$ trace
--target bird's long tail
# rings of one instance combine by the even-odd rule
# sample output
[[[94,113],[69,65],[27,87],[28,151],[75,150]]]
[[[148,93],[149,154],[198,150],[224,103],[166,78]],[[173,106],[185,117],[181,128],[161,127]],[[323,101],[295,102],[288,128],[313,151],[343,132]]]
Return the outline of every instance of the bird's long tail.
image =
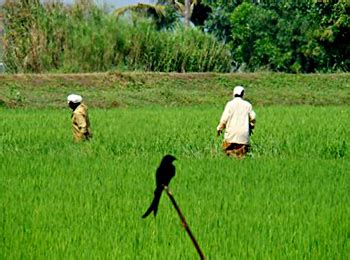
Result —
[[[154,212],[154,216],[156,216],[160,199],[163,189],[163,187],[157,187],[155,191],[154,192],[154,198],[150,206],[147,210],[142,217],[142,218],[146,218],[152,211]]]

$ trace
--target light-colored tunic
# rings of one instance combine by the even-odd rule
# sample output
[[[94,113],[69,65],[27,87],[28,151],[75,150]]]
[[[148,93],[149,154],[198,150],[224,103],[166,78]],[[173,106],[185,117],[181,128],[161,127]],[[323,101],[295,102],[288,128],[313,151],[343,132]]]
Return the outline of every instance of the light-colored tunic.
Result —
[[[249,144],[249,125],[254,126],[256,115],[252,108],[252,105],[248,102],[239,97],[235,97],[235,98],[227,103],[224,111],[221,117],[219,125],[217,127],[217,131],[225,129],[224,140],[229,143],[244,144]]]
[[[90,127],[90,123],[88,114],[88,110],[87,106],[82,103],[73,111],[72,116],[72,125],[74,140],[76,141],[87,140],[91,138],[92,137],[92,133]]]

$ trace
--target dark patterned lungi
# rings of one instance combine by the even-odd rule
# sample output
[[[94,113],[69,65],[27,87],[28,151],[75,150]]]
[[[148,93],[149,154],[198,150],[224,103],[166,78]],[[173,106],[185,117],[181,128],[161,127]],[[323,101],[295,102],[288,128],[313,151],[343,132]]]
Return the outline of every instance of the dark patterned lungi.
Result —
[[[232,157],[240,159],[243,159],[245,156],[249,151],[250,146],[247,144],[243,144],[231,143],[224,141],[222,145],[222,147],[226,155]]]

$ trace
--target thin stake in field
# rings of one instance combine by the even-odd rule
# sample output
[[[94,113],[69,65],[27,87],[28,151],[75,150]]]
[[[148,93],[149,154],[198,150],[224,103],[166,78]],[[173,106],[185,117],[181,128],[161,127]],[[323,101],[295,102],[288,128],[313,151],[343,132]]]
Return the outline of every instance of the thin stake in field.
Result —
[[[205,257],[197,241],[191,231],[187,223],[185,218],[175,200],[168,186],[164,186],[164,188],[173,205],[177,212],[179,216],[183,226],[188,234],[196,249],[200,257],[200,259],[205,259]]]
[[[176,158],[171,155],[165,155],[162,160],[161,163],[156,172],[156,188],[154,192],[154,197],[152,203],[142,217],[142,218],[146,218],[152,211],[155,217],[156,216],[161,195],[164,189],[165,190],[170,199],[180,218],[183,226],[190,237],[201,259],[205,259],[204,255],[190,229],[186,221],[186,220],[177,204],[168,187],[171,180],[175,175],[175,167],[172,163]]]

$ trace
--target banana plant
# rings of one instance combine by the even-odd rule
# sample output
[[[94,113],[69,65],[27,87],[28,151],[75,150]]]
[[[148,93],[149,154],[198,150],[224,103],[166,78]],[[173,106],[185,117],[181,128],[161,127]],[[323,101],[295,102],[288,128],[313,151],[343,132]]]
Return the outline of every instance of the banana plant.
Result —
[[[179,10],[181,14],[185,17],[186,7],[186,0],[181,2],[174,0],[175,1],[170,1],[177,9],[178,10]],[[197,0],[188,0],[190,9],[189,16],[190,17],[191,17],[195,6],[199,4],[199,1]]]
[[[135,5],[130,5],[116,9],[114,13],[117,17],[122,15],[126,12],[128,11],[143,12],[150,14],[156,14],[157,17],[163,17],[166,15],[165,12],[165,5],[159,3],[160,2],[159,0],[158,4],[144,4],[140,3]],[[195,6],[199,4],[199,0],[187,0],[181,1],[173,0],[169,0],[166,4],[173,6],[179,14],[185,18],[185,21],[187,18],[186,24],[188,24],[193,12]],[[189,10],[186,16],[186,1],[188,1],[189,5]]]
[[[156,5],[139,3],[135,5],[128,5],[114,10],[114,13],[117,17],[122,15],[128,11],[141,12],[145,12],[149,14],[156,14],[159,16],[164,16],[165,14],[165,6],[163,5],[156,4]]]

